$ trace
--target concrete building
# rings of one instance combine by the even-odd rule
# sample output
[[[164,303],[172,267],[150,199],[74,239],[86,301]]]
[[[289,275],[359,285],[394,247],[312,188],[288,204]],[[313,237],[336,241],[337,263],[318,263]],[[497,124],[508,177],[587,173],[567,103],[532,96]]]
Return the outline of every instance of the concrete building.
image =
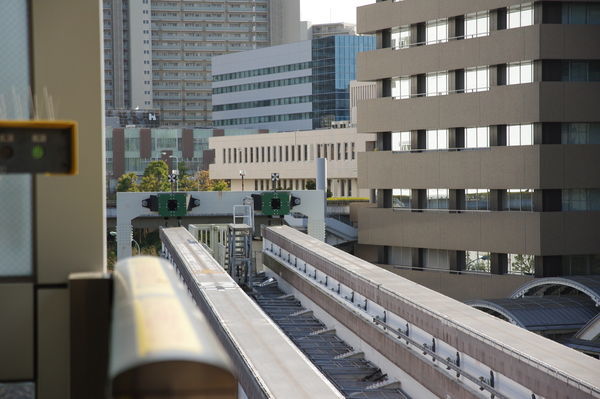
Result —
[[[495,275],[524,273],[539,276],[600,274],[600,243],[596,229],[600,221],[600,169],[596,166],[600,153],[600,68],[600,6],[597,2],[447,1],[406,0],[401,2],[381,1],[358,9],[358,32],[377,35],[377,50],[358,55],[358,80],[377,82],[379,98],[359,103],[358,128],[360,133],[377,134],[377,151],[358,154],[359,187],[376,191],[377,207],[359,211],[359,243],[372,249],[372,260],[413,269],[485,272]]]
[[[125,173],[135,173],[141,176],[149,163],[158,160],[163,160],[169,164],[169,170],[177,167],[179,163],[185,163],[188,171],[208,170],[208,165],[214,161],[214,152],[209,150],[209,137],[236,136],[254,134],[261,132],[260,130],[228,129],[132,128],[119,128],[107,127],[105,133],[106,158],[105,159],[108,184],[109,188],[114,189],[117,179]]]
[[[375,38],[371,36],[331,36],[315,40],[300,42],[240,53],[224,55],[213,58],[213,121],[215,127],[265,128],[276,131],[307,130],[331,127],[332,121],[350,121],[349,88],[350,81],[355,80],[355,61],[357,52],[375,49]]]
[[[285,189],[303,190],[307,181],[316,179],[316,158],[323,157],[328,159],[328,188],[334,197],[368,197],[370,190],[358,189],[357,182],[356,155],[374,144],[375,135],[358,135],[355,128],[327,129],[311,131],[298,131],[268,134],[249,135],[241,137],[213,137],[209,139],[209,148],[215,151],[215,159],[209,170],[212,179],[230,179],[233,192],[242,190],[241,170],[244,175],[244,189],[249,190],[265,190],[276,188],[271,179],[271,173],[279,173],[279,185]]]
[[[308,34],[311,39],[316,39],[329,36],[344,35],[356,35],[356,25],[349,23],[339,22],[337,23],[317,24],[310,26]]]
[[[358,117],[357,115],[358,109],[358,102],[364,100],[369,99],[373,99],[377,98],[377,82],[363,82],[354,80],[350,82],[350,123],[352,126],[356,126]]]
[[[222,1],[144,0],[140,1],[120,0],[103,0],[106,109],[156,109],[160,111],[162,126],[211,126],[211,56],[249,50],[277,44],[301,40],[303,36],[299,16],[299,0],[260,0],[250,1],[228,0]]]

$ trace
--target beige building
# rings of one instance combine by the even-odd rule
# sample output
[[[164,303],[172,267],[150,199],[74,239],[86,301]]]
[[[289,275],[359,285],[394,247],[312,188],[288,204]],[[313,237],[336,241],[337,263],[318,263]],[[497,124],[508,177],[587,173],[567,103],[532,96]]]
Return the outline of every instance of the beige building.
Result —
[[[479,1],[409,0],[400,2],[382,1],[358,9],[358,33],[377,35],[377,50],[360,54],[357,60],[357,79],[377,83],[379,98],[358,103],[358,131],[377,135],[377,151],[359,154],[359,187],[377,190],[377,208],[363,209],[358,215],[359,243],[377,248],[379,263],[408,267],[498,275],[531,273],[538,277],[599,274],[600,175],[598,165],[600,154],[600,116],[597,105],[600,101],[600,6],[594,2],[524,2],[512,0]]]
[[[357,184],[357,154],[374,145],[375,135],[364,134],[358,135],[355,128],[344,128],[340,129],[331,129],[250,135],[234,137],[214,137],[209,139],[209,147],[215,151],[215,163],[209,166],[211,179],[230,179],[233,191],[242,191],[242,177],[239,175],[244,174],[244,190],[265,190],[273,188],[275,183],[271,180],[271,173],[279,173],[279,184],[282,188],[298,190],[304,189],[307,181],[316,179],[316,159],[322,157],[328,159],[328,188],[334,197],[368,197],[369,190],[359,190]]]

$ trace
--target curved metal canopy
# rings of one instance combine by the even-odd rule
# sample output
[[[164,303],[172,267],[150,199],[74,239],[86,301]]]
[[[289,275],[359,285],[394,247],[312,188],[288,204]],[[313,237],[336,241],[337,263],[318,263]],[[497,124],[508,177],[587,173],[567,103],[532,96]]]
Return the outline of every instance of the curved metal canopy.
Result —
[[[514,292],[511,296],[512,299],[518,298],[536,296],[543,296],[550,292],[554,295],[558,295],[568,289],[573,289],[586,295],[594,302],[596,306],[600,306],[600,276],[576,276],[554,277],[542,278],[533,280],[527,283]]]
[[[533,331],[566,330],[577,330],[581,328],[599,313],[593,301],[584,296],[536,296],[512,299],[508,298],[485,300],[477,300],[466,302],[470,305],[478,309],[485,311],[521,327]]]

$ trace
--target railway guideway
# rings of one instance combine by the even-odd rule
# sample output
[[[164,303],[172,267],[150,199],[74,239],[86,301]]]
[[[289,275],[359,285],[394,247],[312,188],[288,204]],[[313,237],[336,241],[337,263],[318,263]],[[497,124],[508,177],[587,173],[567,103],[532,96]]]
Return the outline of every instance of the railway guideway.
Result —
[[[439,397],[448,398],[600,398],[600,361],[487,314],[387,271],[285,226],[263,228],[263,258],[273,277],[283,282],[313,305],[316,311],[327,313],[340,325],[365,342],[407,374],[407,378],[402,383],[403,389],[411,393],[407,380],[413,380]]]

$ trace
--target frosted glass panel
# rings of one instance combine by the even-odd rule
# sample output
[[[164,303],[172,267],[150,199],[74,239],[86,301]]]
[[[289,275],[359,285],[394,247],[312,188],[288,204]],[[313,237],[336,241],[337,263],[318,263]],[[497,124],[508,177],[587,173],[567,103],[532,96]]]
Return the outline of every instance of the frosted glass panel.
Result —
[[[29,119],[30,110],[29,105],[29,57],[28,52],[29,44],[27,20],[27,0],[2,0],[0,19],[0,119]],[[26,175],[0,175],[0,277],[13,276],[26,276],[32,274],[32,214],[31,177]]]
[[[19,276],[32,275],[32,228],[31,205],[31,185],[30,178],[16,175],[0,175],[0,255],[0,277],[11,276]]]

